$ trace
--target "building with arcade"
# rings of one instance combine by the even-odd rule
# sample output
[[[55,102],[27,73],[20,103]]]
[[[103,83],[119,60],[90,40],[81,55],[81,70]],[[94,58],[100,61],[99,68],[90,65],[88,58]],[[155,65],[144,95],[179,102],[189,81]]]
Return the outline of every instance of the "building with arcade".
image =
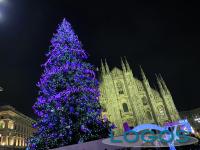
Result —
[[[34,120],[23,114],[17,111],[14,107],[7,105],[3,106],[0,106],[0,150],[10,150],[23,149],[26,147],[27,143],[26,144],[27,138],[29,138],[31,136],[34,130],[32,127],[32,125],[34,122]]]

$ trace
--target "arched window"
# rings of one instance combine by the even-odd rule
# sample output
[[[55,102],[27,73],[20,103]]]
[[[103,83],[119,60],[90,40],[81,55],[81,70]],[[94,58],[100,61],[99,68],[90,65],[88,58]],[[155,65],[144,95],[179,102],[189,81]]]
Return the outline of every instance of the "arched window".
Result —
[[[123,87],[122,83],[119,81],[118,80],[117,85],[118,93],[120,94],[124,94]]]
[[[145,96],[143,97],[142,98],[143,105],[147,105],[148,103],[148,101],[146,97]]]
[[[146,111],[146,115],[149,120],[152,120],[152,116],[150,112],[151,111]]]
[[[123,108],[124,113],[125,112],[129,112],[128,107],[126,103],[124,103],[122,104]]]
[[[0,129],[5,128],[5,123],[2,119],[0,122]]]
[[[14,129],[14,122],[10,120],[9,122],[8,120],[8,128],[10,129]]]

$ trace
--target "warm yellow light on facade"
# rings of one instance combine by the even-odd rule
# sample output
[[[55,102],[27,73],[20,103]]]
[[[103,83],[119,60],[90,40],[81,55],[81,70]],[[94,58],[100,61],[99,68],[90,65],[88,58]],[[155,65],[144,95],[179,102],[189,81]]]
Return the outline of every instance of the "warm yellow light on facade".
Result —
[[[3,128],[5,128],[5,123],[2,119],[0,122],[0,129]]]
[[[149,82],[144,72],[141,67],[142,82],[133,76],[133,73],[126,59],[125,61],[121,60],[122,69],[115,67],[111,70],[110,70],[108,65],[106,61],[101,63],[101,71],[102,69],[101,75],[102,81],[100,84],[100,103],[103,109],[102,117],[107,116],[109,120],[117,126],[116,135],[122,135],[124,128],[123,123],[127,122],[132,127],[139,125],[137,124],[150,123],[154,123],[162,125],[163,123],[175,121],[180,119],[179,114],[173,101],[173,99],[168,88],[167,88],[166,84],[161,76],[156,76],[157,81],[159,89],[160,90],[156,90],[150,86]]]
[[[18,137],[16,137],[16,144],[14,145],[18,146]]]
[[[26,139],[30,137],[32,134],[32,130],[33,130],[31,126],[34,121],[30,118],[24,115],[17,111],[12,106],[8,106],[6,105],[4,106],[0,106],[0,147],[4,147],[8,146],[9,147],[13,147],[10,149],[20,148],[24,148],[26,145]]]
[[[14,129],[14,122],[13,121],[9,121],[8,124],[8,128],[10,129]]]
[[[15,138],[11,137],[9,139],[9,145],[14,145],[14,139]]]

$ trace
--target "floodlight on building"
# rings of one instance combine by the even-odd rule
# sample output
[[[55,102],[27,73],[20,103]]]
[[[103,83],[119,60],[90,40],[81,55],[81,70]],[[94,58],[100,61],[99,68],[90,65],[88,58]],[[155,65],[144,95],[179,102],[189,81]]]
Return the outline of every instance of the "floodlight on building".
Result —
[[[194,121],[200,122],[200,118],[195,118]]]

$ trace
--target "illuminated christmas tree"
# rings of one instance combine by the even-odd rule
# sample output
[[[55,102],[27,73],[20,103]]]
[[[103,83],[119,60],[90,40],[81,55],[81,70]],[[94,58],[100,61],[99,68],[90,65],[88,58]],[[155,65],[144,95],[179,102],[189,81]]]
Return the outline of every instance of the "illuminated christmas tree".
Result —
[[[98,81],[96,80],[93,66],[86,61],[88,57],[80,42],[74,32],[69,22],[64,19],[62,23],[59,26],[51,41],[50,49],[47,55],[47,60],[43,65],[44,71],[37,85],[40,88],[37,102],[33,106],[34,111],[38,117],[38,122],[34,125],[37,131],[29,141],[29,148],[35,150],[42,150],[54,148],[72,144],[75,144],[107,137],[113,126],[106,120],[102,120],[101,115],[101,107],[98,99],[100,94],[98,88]]]

